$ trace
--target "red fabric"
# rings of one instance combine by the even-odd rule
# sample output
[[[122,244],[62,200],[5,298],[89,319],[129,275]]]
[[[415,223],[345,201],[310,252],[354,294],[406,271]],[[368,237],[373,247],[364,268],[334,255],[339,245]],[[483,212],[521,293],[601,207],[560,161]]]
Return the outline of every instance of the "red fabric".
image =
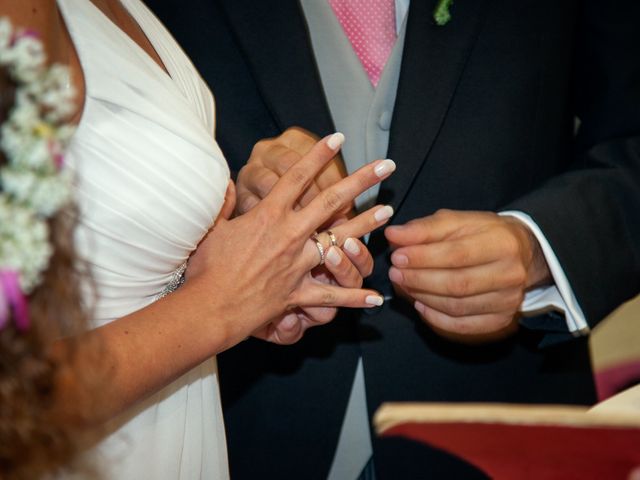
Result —
[[[630,470],[640,465],[640,429],[626,428],[583,428],[563,426],[519,425],[473,423],[458,423],[426,424],[408,423],[389,429],[384,435],[400,435],[422,442],[456,455],[483,470],[492,478],[498,480],[530,479],[534,480],[607,480],[626,479]]]

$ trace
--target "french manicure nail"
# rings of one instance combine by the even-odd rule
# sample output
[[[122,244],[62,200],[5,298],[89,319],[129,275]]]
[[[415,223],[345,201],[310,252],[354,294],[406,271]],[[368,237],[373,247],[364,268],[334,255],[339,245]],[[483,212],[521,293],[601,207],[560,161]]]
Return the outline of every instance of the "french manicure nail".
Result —
[[[394,212],[392,207],[387,205],[379,209],[374,213],[374,217],[377,222],[381,222],[387,220],[392,217],[392,216]]]
[[[360,253],[360,249],[356,241],[352,238],[348,238],[345,242],[343,246],[343,248],[353,255],[357,255]]]
[[[331,264],[331,265],[336,266],[341,262],[341,257],[338,252],[336,248],[332,246],[333,247],[330,247],[325,257],[325,260]]]
[[[344,142],[345,138],[343,134],[339,132],[336,132],[329,137],[327,141],[327,145],[330,149],[335,150],[339,149],[342,145]]]
[[[380,296],[374,295],[370,295],[365,298],[365,302],[369,305],[376,306],[381,306],[384,302],[384,298]]]
[[[379,163],[374,169],[376,175],[381,178],[392,172],[396,169],[396,165],[394,161],[389,159],[386,159]]]

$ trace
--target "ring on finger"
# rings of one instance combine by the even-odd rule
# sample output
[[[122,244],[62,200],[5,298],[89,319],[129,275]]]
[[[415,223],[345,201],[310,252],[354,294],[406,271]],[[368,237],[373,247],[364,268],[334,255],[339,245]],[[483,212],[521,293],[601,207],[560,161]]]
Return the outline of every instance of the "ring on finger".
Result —
[[[331,244],[331,246],[336,246],[337,248],[338,244],[337,239],[334,233],[330,230],[326,230],[325,232],[329,237]]]
[[[330,230],[324,230],[320,232],[313,235],[317,238],[317,240],[321,242],[326,250],[333,246],[339,247],[337,236]]]
[[[325,247],[324,246],[320,241],[317,235],[312,235],[311,238],[315,243],[320,257],[320,261],[319,265],[323,265],[325,263],[326,251]]]

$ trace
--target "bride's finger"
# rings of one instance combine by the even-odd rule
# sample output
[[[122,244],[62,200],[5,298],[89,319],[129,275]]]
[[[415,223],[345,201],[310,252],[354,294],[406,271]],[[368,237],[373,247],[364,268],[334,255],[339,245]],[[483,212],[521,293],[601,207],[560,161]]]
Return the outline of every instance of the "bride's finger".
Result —
[[[389,177],[396,167],[393,161],[388,159],[375,161],[361,168],[349,176],[343,179],[331,187],[321,192],[309,205],[298,212],[299,221],[303,228],[312,230],[328,221],[337,212],[341,211],[353,201],[357,196],[376,184]],[[353,233],[351,236],[360,236]]]
[[[309,286],[303,289],[299,289],[292,293],[290,300],[293,305],[302,307],[311,306],[363,308],[369,308],[373,306],[381,306],[385,299],[376,291],[368,289],[362,289],[348,288],[327,284],[319,284]]]
[[[358,270],[342,250],[332,245],[328,250],[325,259],[325,265],[328,271],[333,275],[336,282],[341,286],[351,288],[360,288],[363,282],[363,278]]]
[[[349,220],[331,228],[331,231],[335,236],[338,246],[342,246],[348,238],[359,238],[371,232],[377,228],[386,224],[393,215],[393,208],[390,206],[377,205]],[[323,238],[326,233],[323,232]]]
[[[343,250],[348,258],[364,279],[372,273],[374,264],[371,254],[364,244],[356,238],[351,237],[346,239],[343,245]]]
[[[266,198],[275,203],[277,208],[285,208],[289,209],[293,208],[296,203],[312,182],[315,177],[322,169],[336,154],[344,141],[344,135],[341,133],[335,133],[317,142],[311,150],[299,161],[289,168],[278,181],[274,186],[270,193]]]
[[[371,272],[373,262],[368,251],[361,242],[354,240],[387,223],[393,214],[392,207],[378,205],[328,230],[321,232],[313,239],[309,239],[303,251],[304,263],[309,270],[326,261],[326,256],[332,244],[341,248],[349,237],[355,242],[350,242],[356,267],[363,276],[368,276]],[[329,232],[333,234],[335,242],[330,237]]]

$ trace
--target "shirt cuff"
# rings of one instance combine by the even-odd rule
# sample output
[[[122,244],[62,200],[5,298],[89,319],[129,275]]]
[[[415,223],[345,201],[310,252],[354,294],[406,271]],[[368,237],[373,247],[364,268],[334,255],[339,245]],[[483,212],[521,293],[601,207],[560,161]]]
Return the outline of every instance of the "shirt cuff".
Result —
[[[520,311],[527,314],[539,313],[550,308],[560,311],[564,313],[568,329],[574,336],[586,335],[590,330],[583,313],[562,267],[551,246],[542,231],[530,216],[520,211],[499,211],[499,215],[514,217],[526,225],[535,236],[540,245],[555,283],[555,285],[536,288],[526,293]]]

